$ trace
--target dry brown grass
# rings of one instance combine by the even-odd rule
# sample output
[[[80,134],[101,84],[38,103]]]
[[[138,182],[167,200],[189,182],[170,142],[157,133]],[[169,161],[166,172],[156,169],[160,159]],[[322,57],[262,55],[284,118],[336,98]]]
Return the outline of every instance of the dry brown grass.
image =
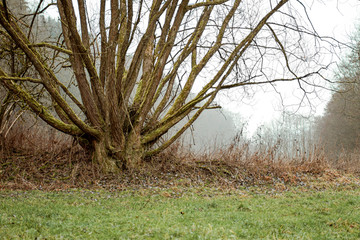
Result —
[[[342,176],[337,170],[345,171],[354,173],[354,164],[351,159],[344,158],[343,162],[338,162],[337,169],[327,161],[322,150],[318,149],[311,153],[304,153],[290,159],[283,156],[276,146],[263,151],[249,151],[249,144],[234,143],[225,149],[214,148],[206,153],[196,154],[183,148],[180,144],[175,144],[159,155],[144,162],[140,169],[134,172],[124,172],[117,174],[104,174],[99,171],[99,166],[76,144],[69,138],[45,127],[31,127],[24,125],[20,125],[13,128],[5,140],[5,144],[0,151],[0,189],[42,189],[49,190],[73,188],[96,188],[119,189],[150,187],[151,186],[166,187],[178,185],[185,186],[201,186],[234,187],[256,185],[270,185],[283,187],[289,184],[294,185],[304,185],[311,178],[317,178],[330,175],[337,179]]]
[[[296,183],[302,180],[301,176],[305,174],[317,175],[322,173],[331,168],[325,159],[324,154],[320,151],[290,159],[279,157],[281,155],[276,153],[277,149],[273,148],[267,151],[263,151],[249,152],[247,144],[239,146],[231,146],[226,149],[215,149],[210,153],[199,155],[195,155],[190,152],[179,151],[179,149],[170,149],[158,157],[160,160],[167,159],[162,165],[160,164],[157,166],[162,166],[161,171],[168,169],[176,169],[180,166],[187,169],[187,171],[192,171],[192,175],[199,176],[206,175],[215,182],[226,182],[237,185],[274,183],[276,181],[281,181],[285,183]]]
[[[360,173],[360,148],[357,148],[352,151],[348,151],[344,150],[337,156],[330,155],[328,158],[333,168],[340,170],[347,173],[351,173],[359,175]]]
[[[19,151],[23,153],[27,153],[26,152],[34,154],[49,152],[55,153],[64,149],[71,144],[71,137],[68,136],[47,126],[42,126],[38,123],[31,119],[26,118],[25,122],[17,122],[11,129],[6,136],[3,142],[2,151]]]

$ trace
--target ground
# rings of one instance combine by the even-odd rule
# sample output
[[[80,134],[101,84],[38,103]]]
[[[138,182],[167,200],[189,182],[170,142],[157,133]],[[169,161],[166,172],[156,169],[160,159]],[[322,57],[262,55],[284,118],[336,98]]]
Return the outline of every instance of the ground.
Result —
[[[334,187],[323,190],[311,190],[300,187],[292,187],[285,190],[277,190],[271,187],[252,187],[233,189],[188,187],[150,188],[118,191],[73,189],[58,191],[0,191],[0,239],[7,239],[360,239],[360,187],[355,185],[348,185],[344,187]]]
[[[168,153],[147,161],[136,171],[113,174],[102,174],[97,165],[90,160],[78,149],[64,149],[58,152],[50,151],[35,155],[22,152],[14,152],[2,156],[0,163],[0,239],[247,239],[360,239],[360,178],[357,172],[337,169],[328,164],[323,157],[305,161],[274,161],[267,155],[254,155],[247,161],[241,161],[223,154],[216,157],[187,155],[182,157]]]

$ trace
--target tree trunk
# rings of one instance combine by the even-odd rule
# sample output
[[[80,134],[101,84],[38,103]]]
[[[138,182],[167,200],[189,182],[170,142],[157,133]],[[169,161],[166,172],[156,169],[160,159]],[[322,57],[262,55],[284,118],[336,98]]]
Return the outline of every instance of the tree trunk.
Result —
[[[92,143],[92,157],[95,162],[99,163],[101,168],[103,172],[108,173],[115,173],[120,171],[118,170],[120,170],[118,166],[117,161],[110,153],[106,146],[105,141],[95,141],[95,139]]]
[[[93,161],[97,162],[100,166],[102,171],[106,173],[114,173],[118,172],[122,170],[129,170],[131,171],[139,169],[142,164],[144,157],[144,149],[141,143],[141,138],[139,133],[131,132],[125,140],[125,146],[114,146],[110,149],[104,138],[100,140],[96,140],[94,139],[90,141],[82,141],[81,145],[84,149],[88,149],[91,153]]]
[[[144,149],[142,145],[141,144],[141,138],[139,133],[136,133],[136,131],[132,131],[129,136],[126,142],[125,150],[123,152],[123,158],[126,165],[127,169],[131,170],[135,170],[139,168],[141,166],[144,156]]]

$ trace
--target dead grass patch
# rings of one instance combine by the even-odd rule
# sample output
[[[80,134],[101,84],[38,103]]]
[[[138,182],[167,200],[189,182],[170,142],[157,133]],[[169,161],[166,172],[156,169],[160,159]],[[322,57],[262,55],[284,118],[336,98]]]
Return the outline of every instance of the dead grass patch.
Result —
[[[97,164],[91,161],[90,156],[69,138],[45,128],[21,128],[14,128],[0,152],[0,189],[37,189],[50,190],[74,188],[95,188],[118,189],[157,187],[196,186],[234,188],[253,185],[262,186],[270,185],[285,190],[287,185],[313,186],[312,182],[319,180],[331,182],[335,185],[351,184],[358,181],[357,172],[346,168],[345,163],[338,168],[327,161],[324,154],[320,149],[310,153],[300,155],[291,159],[282,156],[275,147],[264,151],[250,152],[247,145],[232,145],[225,149],[215,149],[205,154],[195,154],[190,151],[184,150],[180,144],[175,144],[165,151],[157,156],[144,162],[140,169],[134,172],[124,172],[117,174],[105,174],[101,173]]]

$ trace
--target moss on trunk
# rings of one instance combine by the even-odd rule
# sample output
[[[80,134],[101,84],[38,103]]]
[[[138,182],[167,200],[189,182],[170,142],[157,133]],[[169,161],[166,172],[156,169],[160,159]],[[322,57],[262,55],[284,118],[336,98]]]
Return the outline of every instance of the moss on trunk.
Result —
[[[140,134],[131,133],[125,141],[125,146],[114,146],[113,150],[108,148],[105,140],[94,139],[90,141],[82,141],[82,147],[91,151],[92,159],[100,165],[103,172],[108,173],[117,173],[124,170],[129,171],[137,170],[141,166],[144,159],[144,149],[141,143],[140,139]]]
[[[93,149],[92,156],[93,160],[100,164],[102,171],[103,171],[107,173],[116,173],[120,171],[119,166],[118,168],[117,160],[113,158],[106,147],[106,145],[104,141],[93,141]]]
[[[140,134],[138,134],[134,132],[132,132],[127,140],[125,149],[123,153],[123,155],[126,165],[128,169],[133,170],[138,169],[141,165],[144,158],[144,149],[141,143],[141,141]]]

